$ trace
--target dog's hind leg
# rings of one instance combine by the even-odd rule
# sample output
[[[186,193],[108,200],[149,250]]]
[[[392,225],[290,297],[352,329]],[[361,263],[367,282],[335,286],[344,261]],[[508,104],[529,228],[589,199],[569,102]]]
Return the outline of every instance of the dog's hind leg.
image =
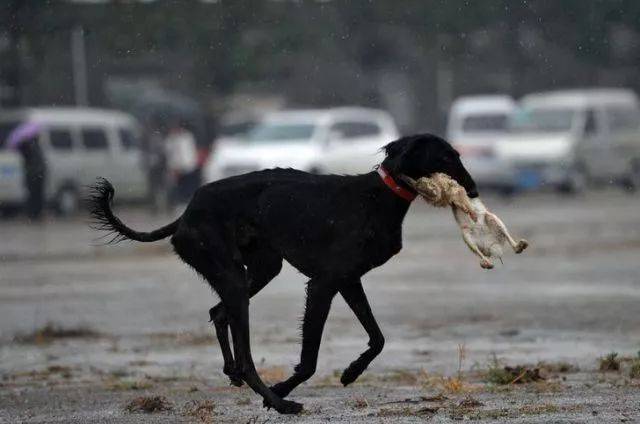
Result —
[[[272,406],[280,413],[299,413],[302,409],[302,405],[295,402],[287,401],[279,397],[264,384],[258,375],[251,355],[249,331],[249,295],[245,269],[237,260],[234,254],[234,246],[229,246],[216,230],[212,228],[182,228],[172,237],[172,242],[177,253],[184,261],[206,278],[220,297],[229,318],[236,355],[235,359],[242,378],[255,392],[261,395],[266,403]]]
[[[364,328],[369,337],[369,348],[364,352],[344,370],[340,381],[345,386],[355,381],[383,349],[385,341],[384,337],[374,317],[362,286],[361,281],[358,281],[344,286],[340,288],[340,293],[348,305],[352,310]]]
[[[302,405],[295,402],[284,400],[270,389],[266,387],[258,375],[252,358],[250,346],[249,317],[249,299],[248,292],[244,290],[238,290],[235,287],[227,288],[220,287],[219,293],[228,315],[233,337],[236,365],[241,371],[243,379],[254,391],[262,396],[265,405],[275,408],[279,413],[290,414],[294,414],[299,413],[302,409]]]
[[[244,261],[247,267],[247,273],[249,280],[249,297],[252,297],[268,284],[280,271],[282,267],[282,258],[278,253],[271,249],[264,247],[247,249],[242,252]],[[242,379],[239,373],[236,369],[236,364],[232,355],[229,341],[228,330],[229,325],[226,311],[222,303],[219,303],[209,310],[210,318],[214,325],[219,344],[222,352],[224,363],[223,371],[229,378],[232,385],[240,387],[243,383]]]
[[[305,310],[302,328],[302,345],[301,358],[299,363],[294,369],[294,374],[286,380],[276,384],[270,388],[279,396],[285,397],[296,387],[303,382],[307,380],[315,373],[316,369],[319,348],[324,327],[330,308],[332,300],[337,292],[337,288],[328,281],[312,279],[307,286],[307,294]]]

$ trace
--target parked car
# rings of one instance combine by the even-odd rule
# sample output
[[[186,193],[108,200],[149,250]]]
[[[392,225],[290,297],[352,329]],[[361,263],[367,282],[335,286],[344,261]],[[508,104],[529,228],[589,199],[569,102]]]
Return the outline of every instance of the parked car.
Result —
[[[510,161],[515,171],[514,185],[525,188],[546,185],[565,191],[578,191],[583,189],[589,181],[614,181],[621,182],[640,189],[640,109],[637,95],[630,89],[581,89],[529,94],[521,99],[518,110],[512,115],[510,128],[512,132],[497,145],[500,155]]]
[[[495,149],[495,144],[508,130],[509,117],[516,107],[516,103],[511,97],[504,95],[477,95],[460,97],[453,102],[449,113],[447,127],[447,138],[460,153],[463,162],[479,186],[508,190],[512,189],[513,172],[509,162],[498,155]]]
[[[256,170],[277,167],[289,167],[316,173],[342,173],[347,174],[368,172],[384,158],[380,148],[399,136],[393,120],[388,113],[379,110],[353,107],[336,108],[316,110],[293,110],[268,113],[243,139],[218,143],[205,168],[206,181],[211,181]]]
[[[120,112],[86,108],[33,108],[29,109],[9,110],[0,112],[0,185],[0,202],[11,204],[22,201],[24,197],[20,155],[7,147],[4,142],[14,129],[26,123],[37,123],[41,129],[37,134],[48,168],[48,176],[45,190],[47,201],[62,214],[71,214],[77,210],[87,185],[95,181],[98,176],[107,178],[119,189],[119,197],[130,200],[138,200],[147,197],[147,179],[139,148],[139,131],[138,124],[132,116]]]

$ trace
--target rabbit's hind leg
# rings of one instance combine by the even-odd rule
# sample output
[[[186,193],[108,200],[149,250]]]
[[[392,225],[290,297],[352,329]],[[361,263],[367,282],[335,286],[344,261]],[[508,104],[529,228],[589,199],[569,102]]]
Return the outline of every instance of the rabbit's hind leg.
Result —
[[[528,241],[521,239],[516,242],[510,234],[507,229],[504,223],[493,213],[487,212],[485,216],[485,222],[491,229],[499,239],[506,239],[509,244],[512,248],[516,254],[518,254],[525,250],[528,246]]]

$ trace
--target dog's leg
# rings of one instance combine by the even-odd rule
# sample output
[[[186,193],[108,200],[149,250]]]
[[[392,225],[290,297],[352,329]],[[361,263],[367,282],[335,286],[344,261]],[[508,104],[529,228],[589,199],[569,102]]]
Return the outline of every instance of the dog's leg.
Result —
[[[274,277],[278,275],[282,267],[282,257],[273,250],[266,248],[255,248],[242,252],[247,268],[247,273],[249,277],[249,297],[251,298],[269,283]],[[224,361],[223,373],[229,377],[231,384],[238,387],[242,386],[243,382],[235,363],[231,350],[228,334],[228,321],[227,314],[221,302],[209,310],[211,320],[214,324],[215,330],[222,353]]]
[[[236,261],[233,250],[217,230],[206,228],[186,228],[179,231],[173,236],[172,241],[175,250],[182,259],[207,279],[219,296],[228,316],[232,332],[236,358],[243,380],[270,405],[274,407],[279,413],[299,413],[302,409],[302,405],[298,403],[284,400],[278,396],[265,385],[257,374],[251,353],[249,327],[249,295],[244,266]]]
[[[324,327],[330,308],[332,300],[337,292],[337,288],[332,285],[327,281],[316,280],[312,279],[308,284],[307,291],[306,305],[302,329],[302,347],[300,363],[295,368],[294,374],[286,380],[276,384],[270,388],[279,396],[285,397],[296,387],[303,382],[307,380],[315,373],[322,334]]]
[[[216,289],[220,295],[229,317],[229,321],[232,332],[236,363],[240,370],[244,381],[257,393],[262,396],[265,404],[275,408],[279,413],[288,414],[294,414],[299,413],[302,409],[302,405],[295,402],[284,400],[267,387],[263,382],[258,375],[252,358],[250,344],[249,317],[249,298],[248,293],[245,289],[227,288]]]
[[[236,369],[236,364],[231,349],[229,338],[229,324],[225,308],[221,302],[209,310],[211,322],[213,322],[216,334],[221,350],[224,362],[223,370],[224,374],[228,376],[232,385],[239,387],[243,385],[243,382],[241,376]]]
[[[341,377],[341,383],[345,386],[355,381],[383,349],[385,341],[384,337],[374,317],[360,280],[355,283],[346,285],[340,289],[340,293],[348,305],[352,310],[364,328],[369,337],[369,348],[363,353],[345,369]]]

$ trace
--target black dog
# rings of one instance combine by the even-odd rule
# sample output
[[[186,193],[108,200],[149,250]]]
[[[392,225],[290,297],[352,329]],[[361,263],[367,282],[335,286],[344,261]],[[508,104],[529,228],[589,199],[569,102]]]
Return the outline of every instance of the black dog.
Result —
[[[458,153],[445,141],[435,136],[426,134],[402,138],[385,146],[386,158],[377,171],[355,176],[315,175],[291,169],[277,169],[254,172],[204,185],[196,192],[183,215],[166,226],[148,233],[138,232],[127,227],[112,213],[110,205],[115,189],[105,180],[96,183],[92,198],[92,215],[97,221],[98,229],[112,231],[116,240],[156,241],[172,235],[172,243],[177,254],[204,277],[220,297],[221,302],[210,310],[224,358],[224,371],[237,386],[245,382],[264,398],[264,404],[282,413],[298,413],[303,408],[301,404],[283,399],[296,387],[314,375],[322,332],[334,296],[339,292],[369,334],[369,348],[347,367],[340,380],[345,385],[353,382],[382,350],[384,338],[370,308],[360,280],[361,276],[384,263],[402,249],[402,223],[415,193],[397,177],[406,175],[415,179],[437,172],[447,173],[466,189],[470,197],[477,197],[476,185],[460,161]],[[250,349],[248,300],[280,272],[283,258],[309,278],[303,326],[301,359],[292,376],[270,388],[266,387],[256,372]],[[228,340],[228,325],[233,338],[233,354]]]

